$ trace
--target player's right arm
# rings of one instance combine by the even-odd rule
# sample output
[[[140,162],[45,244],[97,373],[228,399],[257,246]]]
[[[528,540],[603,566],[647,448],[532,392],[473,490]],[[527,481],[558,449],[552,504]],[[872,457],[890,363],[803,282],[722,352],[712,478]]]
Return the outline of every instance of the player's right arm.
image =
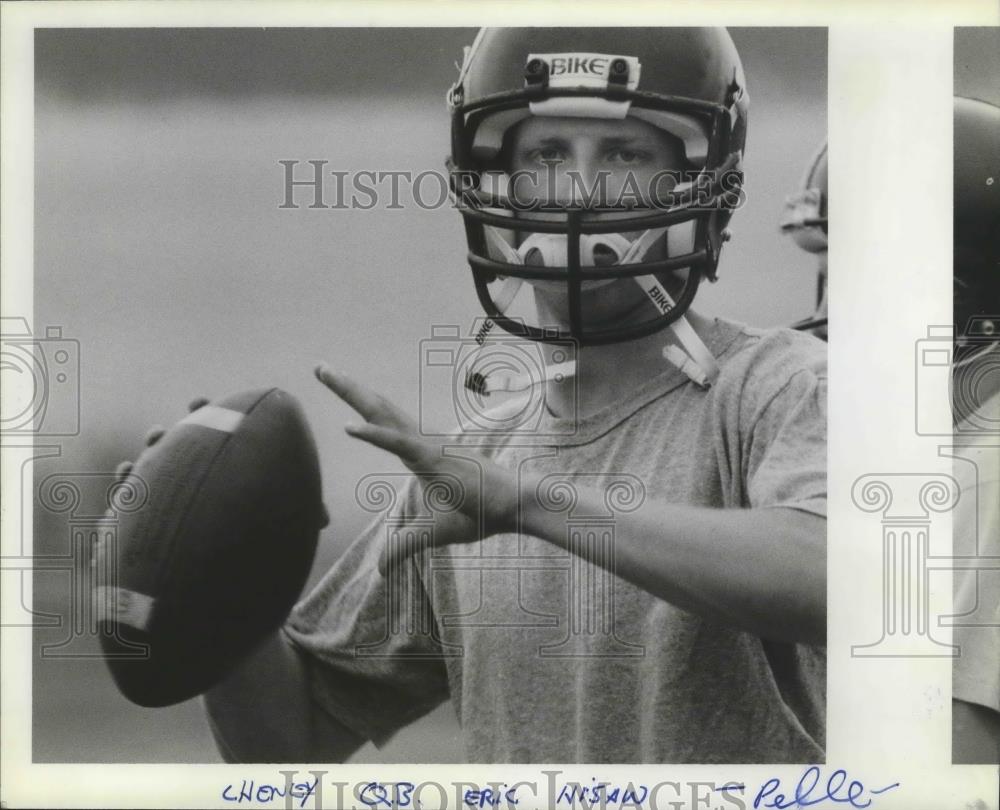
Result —
[[[223,758],[232,762],[343,762],[368,740],[380,747],[399,729],[427,713],[449,697],[449,682],[434,626],[421,633],[399,631],[414,624],[413,618],[433,615],[418,564],[400,566],[392,583],[379,573],[377,562],[386,540],[384,519],[373,520],[295,607],[280,630],[272,634],[223,681],[206,693],[205,703],[212,730]],[[419,514],[420,489],[412,478],[399,478],[401,513]],[[436,525],[443,533],[469,528],[465,521],[455,519]],[[378,655],[358,655],[358,649],[378,650]],[[389,594],[388,587],[399,588],[398,594]]]
[[[207,693],[204,700],[212,732],[223,759],[228,762],[343,762],[364,744],[365,740],[326,713],[311,698],[306,661],[284,632],[280,630],[270,635],[230,676]]]

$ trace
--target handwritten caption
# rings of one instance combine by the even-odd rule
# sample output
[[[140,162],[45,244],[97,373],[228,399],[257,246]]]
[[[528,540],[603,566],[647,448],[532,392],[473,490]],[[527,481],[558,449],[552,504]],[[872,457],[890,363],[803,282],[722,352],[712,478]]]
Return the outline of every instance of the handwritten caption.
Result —
[[[405,781],[371,780],[354,784],[326,779],[328,771],[310,771],[307,778],[294,771],[279,771],[283,778],[272,783],[249,778],[223,786],[220,798],[227,803],[252,806],[320,809],[326,807],[348,810],[431,810],[435,808],[477,808],[483,810],[544,807],[613,810],[632,808],[639,810],[682,810],[690,806],[713,810],[786,810],[816,806],[862,808],[877,806],[878,797],[901,786],[899,782],[884,780],[869,789],[860,779],[850,777],[844,768],[833,769],[826,777],[820,766],[810,766],[786,787],[779,777],[770,777],[757,787],[738,782],[662,781],[654,784],[605,782],[594,777],[589,784],[560,780],[560,771],[541,771],[547,778],[543,784],[525,781],[513,783],[493,782],[483,785],[466,782]]]

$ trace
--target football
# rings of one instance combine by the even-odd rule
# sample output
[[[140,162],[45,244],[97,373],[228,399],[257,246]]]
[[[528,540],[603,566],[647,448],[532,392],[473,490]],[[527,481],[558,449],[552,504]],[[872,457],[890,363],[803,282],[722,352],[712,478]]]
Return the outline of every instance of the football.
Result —
[[[290,394],[274,388],[239,393],[211,403],[203,400],[193,404],[191,412],[144,451],[119,484],[122,508],[109,510],[109,522],[95,551],[95,607],[105,659],[121,692],[135,704],[151,707],[175,704],[209,690],[283,622],[305,585],[322,528],[327,522],[317,450],[302,409]]]

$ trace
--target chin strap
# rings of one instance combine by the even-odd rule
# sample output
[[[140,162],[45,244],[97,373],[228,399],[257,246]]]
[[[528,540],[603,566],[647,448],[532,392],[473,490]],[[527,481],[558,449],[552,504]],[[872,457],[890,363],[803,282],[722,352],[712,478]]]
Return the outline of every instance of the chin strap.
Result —
[[[667,327],[679,345],[667,344],[662,351],[663,358],[676,367],[698,386],[707,390],[718,376],[719,368],[716,359],[683,315]],[[575,360],[545,367],[541,376],[496,372],[487,376],[475,371],[467,373],[465,383],[467,388],[482,395],[498,392],[513,392],[527,390],[536,385],[552,380],[560,382],[576,374]],[[654,275],[647,275],[634,278],[654,306],[663,314],[670,312],[677,304]],[[663,236],[664,228],[647,230],[631,244],[617,264],[632,263],[645,254],[656,240]],[[489,246],[498,252],[509,264],[524,265],[522,253],[510,245],[492,227],[487,226],[485,230]],[[493,300],[501,313],[512,303],[523,283],[524,279],[506,277]],[[493,326],[493,319],[486,319],[478,331],[475,340],[482,346]]]
[[[664,359],[674,365],[700,387],[708,389],[718,376],[719,368],[716,359],[682,314],[678,319],[666,327],[681,346],[666,345],[662,352]],[[673,299],[655,276],[648,275],[635,278],[651,302],[661,313],[666,314],[676,306]],[[650,229],[643,233],[632,245],[620,263],[625,264],[635,261],[645,254],[656,240],[662,235],[662,229]]]

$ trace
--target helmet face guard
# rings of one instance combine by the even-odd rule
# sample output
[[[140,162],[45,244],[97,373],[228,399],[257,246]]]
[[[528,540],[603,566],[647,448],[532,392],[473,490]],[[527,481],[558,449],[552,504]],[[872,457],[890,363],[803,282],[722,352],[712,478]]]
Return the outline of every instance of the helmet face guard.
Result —
[[[510,333],[534,340],[574,340],[583,345],[614,343],[649,335],[677,321],[691,304],[703,277],[714,281],[727,221],[742,198],[741,158],[746,126],[746,97],[735,51],[724,31],[706,36],[728,44],[736,61],[726,83],[715,88],[717,99],[700,87],[700,98],[638,89],[640,72],[646,68],[644,53],[655,53],[662,62],[667,61],[657,29],[641,29],[646,41],[630,52],[638,56],[566,53],[582,37],[616,40],[606,45],[628,48],[635,38],[620,29],[527,29],[535,40],[525,43],[513,28],[494,34],[480,33],[449,96],[452,115],[452,153],[449,162],[453,195],[463,218],[469,247],[468,258],[480,302],[491,320]],[[688,168],[661,171],[675,182],[681,170],[691,180],[627,200],[517,200],[503,166],[496,121],[505,130],[534,115],[577,118],[636,118],[661,127],[670,135],[699,140],[701,150],[685,145]],[[526,287],[538,295],[557,292],[559,316],[549,323],[517,316],[511,300]],[[588,313],[598,299],[623,301],[618,315],[599,320]],[[490,83],[492,61],[507,65],[507,76]],[[578,67],[577,75],[558,80],[568,65]],[[522,86],[509,89],[517,65]],[[493,150],[481,148],[482,139],[492,143]],[[677,36],[686,29],[661,29]],[[508,184],[497,190],[497,178]]]
[[[828,144],[824,142],[811,160],[800,191],[787,197],[783,214],[779,227],[782,233],[790,236],[800,248],[808,252],[817,253],[825,252],[828,248]]]
[[[781,232],[792,239],[800,249],[820,256],[822,263],[816,278],[816,310],[812,316],[791,325],[793,329],[811,332],[822,340],[827,340],[827,276],[825,258],[828,251],[828,146],[825,140],[810,160],[799,190],[786,198],[779,226]]]

